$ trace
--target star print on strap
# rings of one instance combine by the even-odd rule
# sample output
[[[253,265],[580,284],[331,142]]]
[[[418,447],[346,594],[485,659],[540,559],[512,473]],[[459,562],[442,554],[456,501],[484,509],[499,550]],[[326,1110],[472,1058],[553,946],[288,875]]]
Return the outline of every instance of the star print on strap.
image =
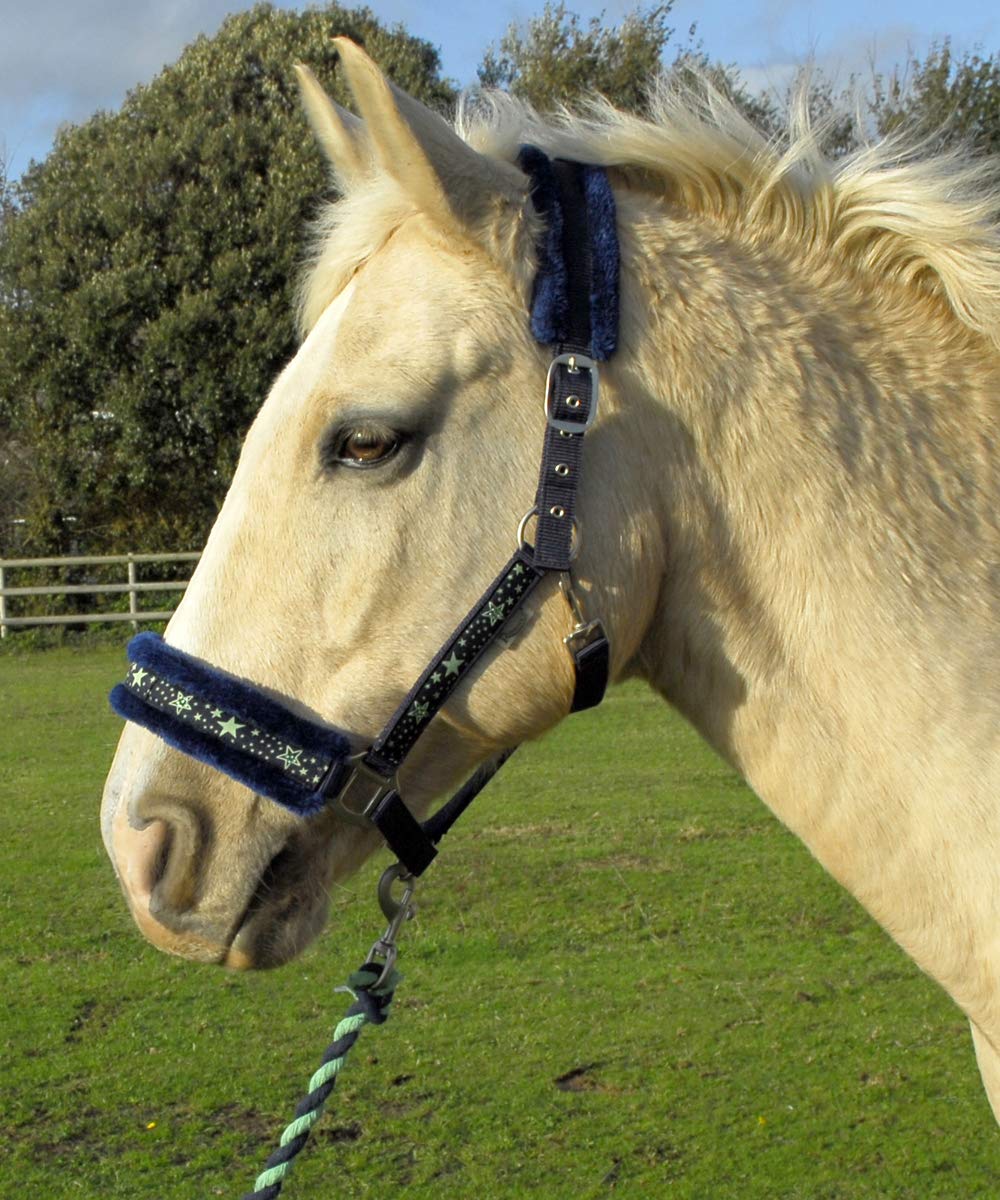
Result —
[[[319,812],[327,802],[321,786],[347,759],[352,747],[346,733],[287,707],[256,685],[213,666],[165,642],[158,634],[142,633],[131,639],[128,649],[129,665],[126,679],[112,690],[110,701],[116,713],[162,737],[168,744],[231,776],[260,795],[266,796],[304,817]]]
[[[185,692],[133,662],[124,686],[151,707],[193,726],[201,732],[212,735],[231,744],[260,761],[282,770],[291,778],[311,790],[318,786],[330,768],[332,759],[306,752],[304,748],[292,745],[245,720],[238,722],[234,714],[225,712],[212,702],[203,700],[196,695]]]
[[[529,549],[516,552],[423,673],[365,757],[366,764],[386,776],[392,775],[429,723],[480,656],[498,636],[509,617],[520,605],[542,576],[532,563]]]

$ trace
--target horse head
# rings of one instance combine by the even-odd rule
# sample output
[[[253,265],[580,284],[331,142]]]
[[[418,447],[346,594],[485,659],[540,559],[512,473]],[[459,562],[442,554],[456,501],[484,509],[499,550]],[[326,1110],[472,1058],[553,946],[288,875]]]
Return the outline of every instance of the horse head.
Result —
[[[360,746],[371,742],[429,658],[515,546],[519,519],[534,503],[548,356],[532,337],[528,323],[538,228],[525,175],[511,162],[473,149],[446,121],[391,85],[358,47],[341,39],[342,65],[362,118],[340,111],[305,68],[298,69],[306,108],[343,196],[326,214],[300,311],[304,341],[276,382],[248,433],[233,481],[189,587],[165,633],[167,644],[271,692],[313,719],[348,730]],[[277,965],[298,953],[324,925],[330,883],[358,866],[378,845],[377,836],[325,812],[305,821],[130,723],[124,731],[106,787],[102,813],[103,835],[137,924],[154,945],[186,957],[244,967]],[[433,721],[400,774],[405,803],[417,814],[484,759],[554,726],[570,709],[574,674],[563,644],[573,618],[557,585],[547,578],[532,596],[517,641],[484,657]],[[580,497],[582,537],[575,576],[610,628],[616,672],[635,654],[648,613],[632,598],[654,595],[653,567],[629,528],[629,485],[615,464],[625,452],[613,425],[617,381],[609,371],[601,404],[609,417],[588,446],[588,469],[603,485]]]

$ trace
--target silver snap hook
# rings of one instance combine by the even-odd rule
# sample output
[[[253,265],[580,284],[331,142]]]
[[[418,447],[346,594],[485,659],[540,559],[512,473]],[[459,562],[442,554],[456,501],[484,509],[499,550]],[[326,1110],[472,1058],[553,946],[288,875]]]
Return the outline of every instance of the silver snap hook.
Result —
[[[397,939],[403,924],[414,916],[416,910],[412,899],[416,886],[416,879],[398,862],[385,869],[380,879],[377,891],[380,908],[388,923],[385,933],[373,945],[367,957],[371,961],[382,960],[384,965],[378,978],[372,986],[372,990],[376,990],[386,982],[395,964],[397,957]],[[403,893],[400,900],[395,900],[392,893],[393,885],[399,880],[403,886]]]

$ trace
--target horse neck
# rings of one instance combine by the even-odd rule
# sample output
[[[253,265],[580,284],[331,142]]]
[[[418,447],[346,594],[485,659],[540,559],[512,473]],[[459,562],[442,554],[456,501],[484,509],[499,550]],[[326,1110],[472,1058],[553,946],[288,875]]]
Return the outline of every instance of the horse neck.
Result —
[[[817,813],[798,810],[792,792],[811,787],[819,805],[854,790],[900,795],[911,785],[905,757],[948,704],[958,720],[968,716],[967,680],[983,652],[984,637],[997,649],[996,589],[975,550],[975,528],[996,530],[996,470],[981,449],[996,415],[996,356],[955,330],[955,321],[928,306],[903,327],[847,280],[816,279],[789,254],[749,247],[691,219],[662,220],[662,212],[627,204],[625,328],[638,324],[629,386],[658,416],[660,437],[644,429],[645,477],[658,479],[664,541],[664,568],[657,610],[636,661],[638,668],[807,840]],[[931,712],[926,677],[929,659],[939,666]],[[939,352],[943,338],[965,349],[959,358]]]

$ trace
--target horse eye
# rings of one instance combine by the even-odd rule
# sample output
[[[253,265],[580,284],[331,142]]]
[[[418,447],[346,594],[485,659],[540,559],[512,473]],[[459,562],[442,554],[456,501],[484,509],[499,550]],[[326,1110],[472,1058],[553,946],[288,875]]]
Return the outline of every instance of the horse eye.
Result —
[[[393,431],[373,426],[362,426],[342,430],[331,440],[328,458],[335,464],[362,468],[380,465],[392,457],[402,445],[403,439]]]

